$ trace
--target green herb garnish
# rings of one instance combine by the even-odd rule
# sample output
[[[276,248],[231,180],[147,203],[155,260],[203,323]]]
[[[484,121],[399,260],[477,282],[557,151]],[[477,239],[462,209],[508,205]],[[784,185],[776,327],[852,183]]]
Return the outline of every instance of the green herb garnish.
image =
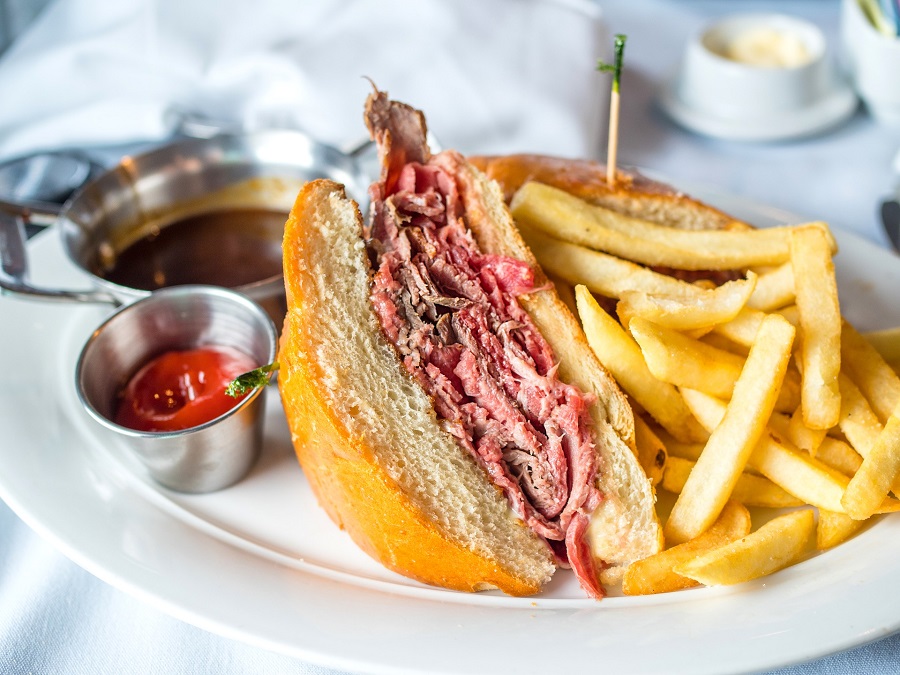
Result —
[[[598,59],[597,70],[601,72],[610,72],[614,73],[612,87],[613,92],[619,92],[623,62],[624,48],[627,36],[623,34],[615,34],[614,51],[615,57],[614,64],[610,64]]]
[[[256,388],[266,386],[270,380],[269,374],[279,369],[280,366],[277,360],[269,364],[244,373],[239,376],[229,383],[226,389],[226,395],[236,398]]]

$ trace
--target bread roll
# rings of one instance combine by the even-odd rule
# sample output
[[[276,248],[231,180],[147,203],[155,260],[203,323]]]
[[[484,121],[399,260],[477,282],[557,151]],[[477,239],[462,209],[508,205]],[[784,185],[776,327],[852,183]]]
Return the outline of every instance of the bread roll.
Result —
[[[500,185],[507,203],[524,182],[535,181],[556,187],[593,204],[630,216],[673,227],[692,230],[715,229],[748,229],[750,225],[686,195],[665,184],[650,179],[634,171],[617,171],[617,183],[612,187],[606,182],[606,166],[592,161],[531,154],[517,154],[505,156],[478,156],[468,158],[472,164]]]
[[[435,401],[406,369],[396,347],[388,341],[370,298],[373,285],[372,254],[362,237],[363,223],[356,204],[346,198],[341,185],[320,179],[303,186],[285,227],[284,272],[289,307],[281,338],[279,386],[298,458],[321,505],[364,551],[391,569],[426,583],[464,591],[498,588],[511,595],[534,594],[549,580],[559,562],[545,539],[526,525],[480,462],[451,435],[435,412]],[[617,582],[628,563],[659,551],[662,543],[651,486],[634,456],[634,422],[630,407],[613,379],[594,357],[575,318],[557,296],[515,229],[498,186],[452,151],[435,160],[455,178],[464,219],[482,254],[515,258],[535,270],[535,289],[516,299],[552,347],[560,379],[587,394],[597,471],[594,485],[601,498],[591,509],[584,540],[603,583]],[[384,166],[381,186],[396,180],[397,160],[389,139],[381,138]],[[394,140],[407,158],[430,161],[430,153],[418,154]],[[393,107],[377,119],[394,120]]]

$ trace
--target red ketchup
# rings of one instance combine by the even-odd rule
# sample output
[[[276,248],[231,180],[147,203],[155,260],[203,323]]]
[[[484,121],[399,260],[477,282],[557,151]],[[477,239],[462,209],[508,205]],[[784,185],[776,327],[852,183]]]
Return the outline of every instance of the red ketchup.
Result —
[[[197,426],[216,418],[235,407],[247,394],[235,398],[226,394],[227,385],[239,375],[255,368],[256,364],[251,357],[234,348],[211,346],[182,351],[166,352],[147,363],[129,381],[122,393],[115,421],[119,425],[140,431],[162,432],[180,430]]]

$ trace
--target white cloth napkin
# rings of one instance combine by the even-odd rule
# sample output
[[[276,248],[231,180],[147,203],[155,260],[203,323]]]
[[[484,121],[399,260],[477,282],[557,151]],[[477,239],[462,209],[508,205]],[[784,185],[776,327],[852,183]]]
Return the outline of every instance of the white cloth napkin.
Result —
[[[586,0],[455,0],[317,0],[301,3],[291,0],[55,0],[0,60],[0,159],[42,149],[164,139],[172,133],[181,111],[199,114],[249,130],[267,127],[297,127],[339,147],[365,137],[361,108],[373,82],[391,95],[425,110],[430,128],[445,146],[477,153],[535,151],[576,156],[596,156],[603,131],[608,78],[595,71],[596,59],[608,53],[607,37],[596,5]]]

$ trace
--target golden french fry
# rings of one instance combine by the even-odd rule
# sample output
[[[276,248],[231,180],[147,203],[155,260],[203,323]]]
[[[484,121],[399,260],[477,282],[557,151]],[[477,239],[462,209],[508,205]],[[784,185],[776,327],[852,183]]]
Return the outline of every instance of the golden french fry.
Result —
[[[842,513],[847,512],[841,501],[849,484],[848,476],[803,452],[773,438],[769,437],[755,449],[748,463],[748,467],[756,470],[804,502],[813,506]],[[891,513],[900,510],[900,501],[886,497],[877,506],[875,513]]]
[[[541,267],[548,273],[566,280],[573,284],[583,284],[594,292],[607,297],[618,298],[623,292],[636,290],[659,295],[698,297],[709,291],[614,256],[557,239],[527,226],[523,223],[518,223],[521,234],[534,253]]]
[[[841,318],[831,249],[822,229],[813,227],[798,227],[791,230],[791,261],[794,273],[796,297],[802,332],[801,344],[802,376],[801,405],[804,422],[813,429],[829,429],[837,424],[840,414],[840,396],[838,382],[841,360]]]
[[[793,303],[795,298],[795,291],[792,264],[788,261],[777,268],[773,271],[759,275],[753,292],[746,303],[748,307],[768,312],[781,308]]]
[[[757,277],[753,272],[747,272],[747,278],[727,282],[698,297],[680,297],[653,295],[638,291],[625,291],[620,294],[617,313],[633,317],[641,317],[674,330],[687,331],[697,330],[707,331],[717,324],[728,322],[735,318],[747,301],[753,291]]]
[[[784,318],[796,328],[800,328],[800,321],[799,310],[796,304],[785,306],[775,311]]]
[[[818,449],[826,436],[827,430],[812,429],[804,422],[801,409],[796,409],[789,419],[787,430],[787,434],[790,441],[797,447],[815,457]]]
[[[675,504],[664,528],[666,539],[674,543],[681,543],[694,537],[709,527],[717,517],[766,427],[766,423],[773,410],[790,358],[795,329],[779,315],[770,315],[764,320],[738,380],[722,421],[712,432],[696,465]]]
[[[713,333],[720,335],[735,343],[750,348],[767,313],[760,310],[744,307],[732,321],[713,327]]]
[[[862,462],[862,457],[847,443],[839,439],[826,436],[823,440],[818,449],[816,455],[816,459],[830,467],[839,471],[850,478],[859,468]]]
[[[635,441],[638,460],[652,485],[656,486],[662,480],[667,462],[667,452],[664,444],[659,437],[640,415],[634,415],[635,429]]]
[[[628,323],[631,334],[638,343],[650,372],[657,378],[681,388],[687,388],[702,391],[718,398],[729,399],[746,359],[742,357],[645,320],[637,318]],[[792,369],[788,369],[776,402],[776,410],[795,410],[799,402],[800,376]]]
[[[720,547],[748,534],[751,527],[751,516],[745,507],[734,501],[728,501],[716,522],[705,532],[691,540],[631,564],[625,571],[623,582],[623,592],[627,595],[640,595],[670,592],[696,586],[697,582],[674,573],[671,568],[695,558],[698,554]]]
[[[693,560],[675,566],[673,571],[709,586],[734,584],[752,580],[772,573],[799,561],[815,528],[815,517],[812,509],[801,509],[776,518],[741,539],[699,556]]]
[[[610,372],[624,390],[632,397],[664,428],[675,437],[683,441],[696,441],[705,439],[706,434],[690,413],[681,396],[673,385],[662,382],[653,376],[648,369],[638,346],[622,327],[601,308],[585,286],[578,285],[575,290],[578,310],[588,342],[598,359]]]
[[[639,346],[650,371],[656,378],[680,387],[687,387],[700,390],[721,398],[730,398],[745,361],[742,357],[723,351],[642,318],[634,317],[629,324],[629,330]]]
[[[869,456],[883,431],[884,427],[859,389],[847,376],[841,373],[839,380],[842,400],[839,428],[860,458],[860,465],[856,465],[856,470],[848,474],[852,476],[859,468],[863,459]],[[900,495],[900,476],[893,483],[891,489],[895,494]]]
[[[709,332],[700,338],[701,341],[719,349],[739,356],[745,359],[749,350],[749,346],[740,344],[714,332]]]
[[[741,269],[758,265],[776,265],[789,260],[788,227],[781,227],[735,231],[706,230],[696,231],[671,228],[619,214],[599,206],[592,205],[559,189],[530,181],[523,185],[512,199],[511,210],[516,221],[551,236],[648,265],[657,265],[688,270],[724,270]],[[831,236],[824,222],[810,224]]]
[[[857,471],[862,464],[862,457],[846,442],[830,436],[825,436],[816,449],[815,458],[821,463],[838,471],[849,478]],[[793,436],[797,431],[790,427],[796,418],[792,416],[782,415],[778,413],[773,413],[769,420],[769,428],[777,434],[782,439],[788,440],[794,446],[798,446]],[[807,427],[804,433],[815,433]]]
[[[841,500],[849,480],[847,476],[787,444],[784,440],[772,435],[766,435],[756,448],[748,461],[748,465],[805,503],[818,507],[842,512]]]
[[[856,520],[845,514],[819,509],[816,538],[816,549],[825,550],[843,542],[863,526],[864,521]]]
[[[817,460],[795,447],[777,432],[771,429],[764,434],[747,461],[747,468],[758,472],[805,503],[819,508],[841,513],[846,513],[842,500],[850,479],[838,470]],[[715,428],[723,419],[726,408],[725,403],[698,391],[684,390],[683,395],[697,420],[707,428]],[[886,497],[877,507],[876,513],[888,513],[900,510],[900,502]]]
[[[900,476],[900,416],[900,408],[890,416],[882,432],[863,460],[861,467],[851,479],[842,500],[842,504],[848,515],[857,520],[865,520],[878,511],[881,505]]]
[[[839,384],[841,396],[841,413],[838,425],[840,430],[851,444],[861,456],[866,457],[883,430],[883,425],[857,386],[842,372],[839,378]]]
[[[757,471],[805,503],[821,508],[842,512],[841,498],[849,481],[848,477],[816,460],[798,449],[791,446],[786,439],[770,429],[759,441],[747,461],[747,468]],[[715,428],[724,417],[726,406],[724,402],[697,391],[683,390],[682,395],[698,421],[708,429]]]
[[[714,326],[712,332],[725,338],[736,344],[748,348],[753,342],[766,313],[760,310],[745,306],[732,321]],[[780,315],[797,328],[799,324],[799,314],[795,304],[778,309],[775,313]]]
[[[764,477],[744,472],[740,476],[731,494],[731,498],[747,506],[774,508],[781,508],[799,506],[804,503]],[[662,481],[660,485],[663,489],[674,494],[679,494],[695,464],[693,461],[677,457],[670,457],[667,462]]]
[[[845,371],[853,382],[858,387],[880,419],[882,423],[886,422],[900,401],[900,377],[882,357],[874,347],[846,321],[843,321],[841,336],[841,356]]]

